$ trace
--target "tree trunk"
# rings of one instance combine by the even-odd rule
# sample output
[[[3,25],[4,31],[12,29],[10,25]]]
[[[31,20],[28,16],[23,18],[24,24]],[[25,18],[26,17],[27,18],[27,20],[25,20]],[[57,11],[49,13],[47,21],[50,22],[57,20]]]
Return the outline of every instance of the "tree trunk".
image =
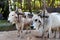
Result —
[[[31,2],[30,4],[31,0],[27,0],[28,2],[28,6],[29,12],[33,12],[31,10]]]
[[[21,5],[20,7],[22,10],[22,0],[18,0],[18,1]]]
[[[34,12],[35,10],[35,1],[37,0],[34,0]]]
[[[51,0],[53,1],[51,2],[50,7],[54,8],[54,6],[55,0]]]

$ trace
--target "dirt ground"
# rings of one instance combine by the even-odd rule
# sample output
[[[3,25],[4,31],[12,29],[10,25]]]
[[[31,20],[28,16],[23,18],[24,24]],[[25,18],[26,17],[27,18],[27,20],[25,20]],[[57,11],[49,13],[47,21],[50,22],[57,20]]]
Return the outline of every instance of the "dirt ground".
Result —
[[[35,37],[37,34],[39,37],[40,34],[36,31],[31,31],[31,33],[25,34],[26,31],[23,32],[20,39],[20,37],[17,37],[17,31],[16,30],[14,31],[6,31],[0,32],[0,40],[60,40],[60,39],[53,39],[55,38],[51,39],[43,38]]]

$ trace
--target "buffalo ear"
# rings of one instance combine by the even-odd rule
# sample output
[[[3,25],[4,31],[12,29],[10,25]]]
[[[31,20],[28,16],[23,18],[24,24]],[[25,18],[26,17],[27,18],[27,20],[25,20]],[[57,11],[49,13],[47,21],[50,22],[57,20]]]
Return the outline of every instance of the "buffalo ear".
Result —
[[[42,19],[43,16],[39,14],[38,17],[39,15]]]

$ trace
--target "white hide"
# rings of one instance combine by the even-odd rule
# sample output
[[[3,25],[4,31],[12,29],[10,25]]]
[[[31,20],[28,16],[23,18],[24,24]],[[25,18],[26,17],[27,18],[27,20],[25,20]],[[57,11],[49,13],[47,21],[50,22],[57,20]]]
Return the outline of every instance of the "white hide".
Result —
[[[16,16],[17,18],[17,13],[16,15],[15,11],[11,11],[9,14],[8,21],[10,21],[10,23],[14,24],[17,20]]]
[[[16,11],[11,11],[9,14],[8,21],[11,23],[16,25],[16,29],[18,30],[18,36],[19,36],[21,31],[22,31],[24,27],[24,23],[25,24],[29,23],[29,25],[32,20],[32,18],[28,18],[27,16],[29,13],[30,12],[25,12],[26,16],[25,14],[26,18],[23,17],[23,15],[19,15],[19,23],[18,20],[18,15],[14,12]],[[20,12],[20,11],[19,10],[19,12]],[[21,12],[22,14],[22,11]],[[27,13],[27,14],[26,15],[26,13]]]
[[[52,29],[60,27],[60,14],[58,13],[51,13],[48,19],[47,28],[49,31],[50,34],[51,30]]]
[[[38,16],[37,14],[33,14],[34,15],[32,19],[33,20],[33,25],[32,25],[34,27],[34,29],[36,29],[37,32],[39,32],[39,33],[37,33],[37,36],[39,34],[39,36],[42,36],[43,35],[43,32],[44,30],[43,30],[43,19],[42,20],[40,16]],[[40,22],[38,22],[40,19],[41,23]],[[37,19],[37,21],[34,20]],[[34,34],[33,35],[34,35]],[[36,35],[36,34],[35,34]]]
[[[47,23],[45,24],[46,26],[45,27],[46,29],[44,29],[40,27],[39,29],[41,33],[43,33],[43,31],[47,31],[48,29],[49,35],[51,33],[51,29],[58,28],[60,27],[60,13],[50,13],[48,18],[47,18]],[[39,27],[39,25],[40,23],[34,21],[35,19],[40,19],[41,20],[41,18],[37,17],[37,15],[36,15],[33,17],[33,26],[34,26],[34,28],[36,28]],[[42,20],[43,21],[43,20]],[[43,22],[42,23],[43,23]]]
[[[30,14],[30,12],[24,12],[24,13],[26,16],[27,21],[31,21],[32,18],[30,18],[29,19],[28,14]]]
[[[34,28],[37,30],[40,28],[40,25],[42,25],[42,19],[40,18],[40,16],[38,16],[37,14],[33,16],[32,20],[33,20],[33,25],[32,26],[34,26]],[[35,21],[37,19],[37,21]],[[39,22],[39,21],[41,21]],[[41,23],[40,23],[41,22]]]

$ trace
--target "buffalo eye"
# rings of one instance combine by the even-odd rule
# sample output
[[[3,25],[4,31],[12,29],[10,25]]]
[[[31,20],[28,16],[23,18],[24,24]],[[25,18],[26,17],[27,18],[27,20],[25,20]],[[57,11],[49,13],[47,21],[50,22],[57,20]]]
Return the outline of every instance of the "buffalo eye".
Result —
[[[12,16],[13,16],[13,15],[12,14]]]
[[[34,20],[37,21],[37,19]]]

